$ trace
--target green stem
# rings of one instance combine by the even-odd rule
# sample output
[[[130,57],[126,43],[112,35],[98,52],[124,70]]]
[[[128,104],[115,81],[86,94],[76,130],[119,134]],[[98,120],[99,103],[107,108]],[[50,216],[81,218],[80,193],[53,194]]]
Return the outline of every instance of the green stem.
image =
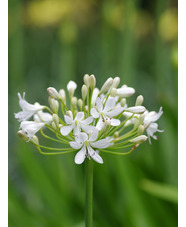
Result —
[[[92,223],[93,199],[93,160],[86,159],[85,164],[85,227],[92,227]]]

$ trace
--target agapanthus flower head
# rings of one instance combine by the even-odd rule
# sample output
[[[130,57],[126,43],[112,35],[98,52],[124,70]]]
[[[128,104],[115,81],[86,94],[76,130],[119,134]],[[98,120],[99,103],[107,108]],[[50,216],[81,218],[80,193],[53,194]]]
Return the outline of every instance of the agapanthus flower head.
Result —
[[[123,85],[119,88],[120,78],[118,77],[113,78],[109,77],[99,90],[96,86],[96,80],[95,76],[86,74],[84,77],[84,83],[81,88],[81,93],[82,97],[78,97],[74,96],[77,85],[74,81],[70,81],[67,85],[67,92],[62,88],[58,91],[52,87],[47,88],[49,95],[49,107],[40,105],[39,103],[29,104],[25,99],[25,93],[23,93],[23,99],[19,93],[18,94],[20,107],[23,108],[21,112],[15,114],[15,116],[21,123],[18,134],[21,138],[34,144],[40,153],[48,155],[57,154],[64,154],[72,152],[77,152],[74,159],[76,164],[80,164],[84,162],[85,158],[92,159],[98,163],[102,164],[103,160],[101,156],[102,152],[120,155],[125,155],[131,152],[142,143],[151,138],[158,139],[154,132],[163,132],[159,130],[156,122],[161,116],[163,112],[161,107],[158,113],[153,111],[148,112],[142,104],[144,100],[142,95],[137,97],[136,102],[134,106],[129,106],[128,100],[135,92],[134,88]],[[39,144],[39,139],[35,134],[40,132],[44,138],[49,139],[57,143],[64,144],[62,148],[53,148],[44,146]],[[50,131],[55,135],[52,137],[46,134],[46,130]],[[47,149],[51,151],[44,152],[40,149]],[[65,98],[67,93],[70,99]],[[34,120],[28,121],[32,116]],[[128,152],[124,150],[130,148]],[[129,131],[129,125],[132,126]],[[70,100],[69,104],[66,100]],[[143,135],[146,131],[147,135]],[[45,108],[46,112],[43,111]]]

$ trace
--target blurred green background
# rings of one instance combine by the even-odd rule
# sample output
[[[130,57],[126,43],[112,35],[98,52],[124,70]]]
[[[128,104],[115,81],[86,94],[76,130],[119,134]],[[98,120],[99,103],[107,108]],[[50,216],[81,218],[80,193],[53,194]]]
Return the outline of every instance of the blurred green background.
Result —
[[[158,111],[162,105],[164,113],[159,122],[159,129],[165,129],[164,133],[159,133],[159,141],[153,140],[151,146],[147,142],[135,150],[131,155],[124,157],[117,157],[107,154],[101,154],[104,160],[104,165],[94,164],[94,227],[116,226],[139,227],[177,227],[177,192],[178,170],[177,135],[177,37],[177,0],[156,0],[152,1],[144,0],[110,0],[106,1],[94,0],[40,0],[9,0],[9,227],[84,227],[84,164],[79,166],[74,163],[74,154],[51,157],[40,155],[33,146],[20,140],[16,135],[20,124],[14,118],[14,113],[19,111],[17,92],[26,92],[26,100],[31,103],[37,102],[47,105],[48,94],[45,88],[52,86],[58,90],[65,87],[69,80],[74,80],[79,86],[75,94],[79,95],[84,73],[95,74],[99,88],[108,77],[120,76],[122,84],[126,84],[136,89],[136,94],[127,101],[133,106],[136,97],[141,93],[144,97],[144,104],[147,109]]]

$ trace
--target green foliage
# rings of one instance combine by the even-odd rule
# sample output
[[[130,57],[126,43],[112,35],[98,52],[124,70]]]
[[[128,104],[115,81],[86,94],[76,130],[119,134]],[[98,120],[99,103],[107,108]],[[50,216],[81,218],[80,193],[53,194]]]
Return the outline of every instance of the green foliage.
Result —
[[[84,226],[84,164],[79,166],[74,163],[74,153],[55,157],[41,156],[34,147],[20,140],[17,136],[19,125],[14,118],[13,113],[19,111],[17,93],[25,90],[27,100],[31,103],[38,101],[43,104],[47,103],[47,87],[65,88],[68,81],[73,79],[79,86],[82,85],[84,73],[95,74],[98,88],[110,76],[117,76],[121,77],[121,82],[136,88],[136,95],[141,94],[145,97],[144,104],[149,110],[158,110],[162,105],[164,113],[159,122],[159,128],[166,130],[159,135],[159,141],[153,141],[151,146],[147,142],[138,148],[129,156],[116,157],[110,154],[102,154],[104,165],[94,164],[94,226],[99,227],[117,226],[146,227],[166,226],[173,227],[177,226],[177,177],[178,171],[177,152],[177,39],[175,35],[176,27],[171,29],[167,40],[161,32],[170,20],[170,26],[176,26],[175,17],[176,2],[168,0],[164,1],[157,0],[146,4],[142,0],[130,1],[89,1],[78,0],[79,5],[73,5],[73,1],[64,6],[60,17],[58,12],[55,18],[50,21],[50,16],[37,25],[36,8],[44,15],[47,7],[41,8],[42,4],[37,7],[30,5],[32,1],[9,1],[9,6],[9,227],[59,227],[63,226],[76,227]],[[35,17],[30,16],[34,8]],[[131,104],[134,104],[134,99],[130,98]],[[54,6],[53,15],[58,7]],[[80,86],[76,95],[81,92]],[[174,6],[174,10],[170,10],[170,6]],[[60,4],[66,4],[62,0]],[[53,0],[53,5],[57,2]]]

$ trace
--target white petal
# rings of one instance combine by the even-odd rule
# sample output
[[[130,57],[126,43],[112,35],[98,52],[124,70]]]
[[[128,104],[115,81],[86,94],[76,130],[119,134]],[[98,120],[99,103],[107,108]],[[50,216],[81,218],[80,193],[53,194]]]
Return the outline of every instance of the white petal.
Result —
[[[81,126],[82,130],[88,133],[94,130],[96,128],[94,126],[90,126],[81,124]]]
[[[162,107],[160,107],[160,109],[158,113],[156,113],[154,117],[153,116],[151,120],[153,121],[157,121],[161,116],[163,114]]]
[[[79,149],[83,146],[81,145],[83,144],[73,141],[69,143],[72,148],[75,149]]]
[[[112,117],[117,116],[121,113],[122,113],[123,110],[124,112],[124,108],[123,107],[120,107],[116,108],[106,113],[107,116]]]
[[[64,115],[65,122],[70,125],[71,124],[73,123],[73,119],[66,115]]]
[[[96,105],[99,112],[101,112],[103,109],[103,105],[101,99],[98,97],[96,100]]]
[[[91,134],[89,138],[89,141],[95,141],[97,139],[98,135],[98,131],[95,127]]]
[[[119,126],[120,124],[120,120],[118,119],[110,119],[110,124],[113,126]]]
[[[96,129],[101,130],[103,127],[104,123],[102,118],[99,118],[98,123],[97,121]]]
[[[69,81],[69,83],[67,85],[67,90],[69,91],[71,89],[75,90],[77,88],[77,84],[73,81]]]
[[[92,108],[91,110],[91,114],[94,118],[98,118],[99,116],[99,114],[95,108]]]
[[[106,148],[110,146],[111,144],[108,139],[103,139],[95,142],[91,142],[91,146],[95,148]]]
[[[89,146],[87,147],[88,151],[88,152],[92,159],[101,164],[103,163],[103,160],[100,155]]]
[[[76,140],[83,143],[88,140],[88,135],[86,133],[82,132],[83,133],[79,133],[76,138]]]
[[[78,112],[75,118],[75,120],[79,121],[83,120],[84,116],[84,112]]]
[[[76,154],[75,159],[75,163],[78,164],[82,164],[86,156],[86,148],[84,145],[81,150]]]
[[[68,125],[70,126],[65,126],[61,127],[60,131],[63,136],[65,136],[69,134],[72,130],[73,129],[73,125]]]
[[[91,116],[86,119],[81,121],[81,123],[85,125],[89,125],[91,123],[93,123],[91,122],[95,119]]]
[[[106,112],[114,108],[116,103],[115,100],[115,98],[113,97],[109,97],[106,102],[105,105],[104,110],[102,111]]]

